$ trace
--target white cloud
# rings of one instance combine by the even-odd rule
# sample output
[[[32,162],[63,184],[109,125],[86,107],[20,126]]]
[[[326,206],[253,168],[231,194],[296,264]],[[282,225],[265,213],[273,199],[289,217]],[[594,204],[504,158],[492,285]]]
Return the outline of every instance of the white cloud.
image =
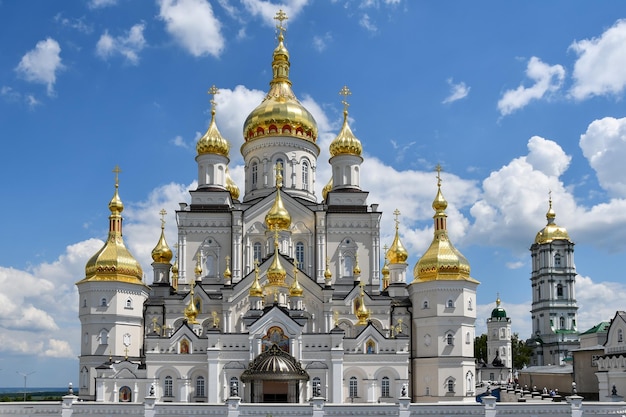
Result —
[[[116,5],[118,0],[89,0],[88,7],[92,8],[93,9],[102,8]]]
[[[143,23],[132,25],[126,36],[121,36],[113,37],[106,31],[101,36],[96,45],[96,51],[97,55],[106,60],[112,56],[119,54],[125,58],[130,63],[134,65],[138,65],[139,59],[138,54],[142,51],[146,44],[143,34],[145,27]]]
[[[622,93],[626,84],[626,47],[626,20],[622,19],[617,21],[615,25],[605,31],[600,37],[572,43],[570,48],[578,54],[578,58],[574,66],[573,75],[574,83],[570,91],[571,96],[576,99],[581,100],[594,96],[613,94],[617,95]]]
[[[69,28],[74,29],[82,33],[89,34],[93,31],[93,27],[87,24],[84,17],[72,19],[64,17],[62,13],[59,13],[54,16],[54,21],[60,24],[64,27],[68,27]]]
[[[21,59],[19,64],[15,69],[19,75],[27,81],[46,85],[48,95],[54,95],[54,86],[58,72],[64,69],[60,55],[61,49],[59,43],[50,37],[45,40],[38,42],[34,49],[26,53]]]
[[[266,0],[242,0],[242,2],[250,14],[261,17],[266,25],[274,27],[278,22],[274,19],[279,8],[287,14],[288,19],[295,20],[305,6],[307,6],[310,0],[286,0],[283,2],[276,4]],[[284,22],[283,26],[288,26]]]
[[[332,36],[329,31],[325,34],[320,36],[314,36],[313,41],[313,47],[319,52],[323,52],[326,48],[328,43],[332,41]]]
[[[74,358],[75,355],[69,343],[65,340],[54,339],[50,339],[48,344],[48,348],[43,352],[44,356],[48,357],[59,358]]]
[[[521,85],[516,90],[507,90],[498,102],[498,109],[503,116],[510,114],[519,109],[524,107],[530,103],[530,101],[544,98],[548,94],[557,91],[562,85],[565,75],[565,69],[560,65],[556,65],[550,66],[536,57],[532,57],[527,64],[526,76],[535,82],[531,87],[525,87]]]
[[[159,0],[160,9],[159,16],[165,23],[167,32],[184,48],[191,54],[197,57],[211,55],[218,57],[223,50],[225,41],[221,32],[221,23],[215,16],[211,4],[205,0]]]
[[[588,160],[591,167],[595,170],[601,187],[606,190],[612,195],[617,197],[626,198],[626,179],[624,175],[624,162],[626,159],[626,118],[617,119],[612,117],[605,117],[605,118],[593,121],[588,127],[586,132],[582,134],[579,143],[584,155]]]
[[[470,91],[470,87],[467,87],[465,83],[461,82],[456,84],[455,85],[450,77],[447,81],[451,89],[450,95],[443,100],[443,104],[451,103],[464,98],[467,97]]]
[[[377,31],[378,29],[376,25],[371,20],[369,15],[364,13],[359,21],[359,24],[368,31],[373,33]]]

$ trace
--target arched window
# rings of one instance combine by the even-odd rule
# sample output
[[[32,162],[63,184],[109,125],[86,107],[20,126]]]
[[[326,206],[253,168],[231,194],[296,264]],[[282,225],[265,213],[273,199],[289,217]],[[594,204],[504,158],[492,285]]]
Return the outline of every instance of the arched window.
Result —
[[[470,299],[472,298],[468,299],[468,310],[472,310],[473,308],[472,299]]]
[[[452,393],[456,392],[454,390],[455,387],[454,386],[455,384],[453,379],[451,378],[447,380],[447,389],[448,393]]]
[[[561,255],[558,253],[557,252],[554,256],[554,266],[557,267],[561,267]]]
[[[196,388],[195,393],[196,397],[204,397],[206,396],[205,391],[205,378],[202,376],[198,376],[196,380]]]
[[[312,392],[311,396],[314,397],[320,397],[321,395],[321,381],[319,377],[314,377],[312,381]]]
[[[561,316],[559,319],[559,328],[561,329],[565,329],[565,317]]]
[[[206,256],[205,263],[205,271],[206,276],[211,277],[217,276],[216,275],[216,268],[215,264],[216,264],[214,255],[209,254]]]
[[[87,307],[87,301],[85,298],[83,301],[83,307]]]
[[[452,333],[448,333],[446,336],[446,344],[450,346],[454,345],[454,337]]]
[[[253,245],[253,255],[254,261],[258,261],[260,263],[262,259],[261,244],[260,242],[255,242]]]
[[[99,334],[99,344],[102,345],[107,345],[108,343],[108,333],[106,329],[102,329]]]
[[[296,259],[300,267],[304,267],[304,243],[302,242],[297,242],[296,245]]]
[[[423,303],[423,309],[427,309],[429,308],[429,304],[428,300],[425,300]]]
[[[132,298],[128,297],[126,300],[125,304],[125,308],[128,309],[132,309]]]
[[[382,378],[381,385],[381,397],[390,397],[390,382],[389,378],[386,376]]]
[[[302,164],[302,187],[304,190],[308,190],[309,186],[308,187],[309,177],[309,166],[308,162],[304,161]]]
[[[231,377],[230,380],[230,395],[235,397],[239,396],[239,381],[237,377]]]
[[[472,343],[471,342],[471,336],[470,332],[466,332],[466,339],[465,343],[468,344]]]
[[[354,398],[358,397],[358,382],[356,377],[352,376],[349,380],[349,396],[350,398]]]
[[[563,289],[563,285],[559,283],[558,285],[557,283],[557,297],[563,297],[564,292]]]
[[[164,380],[164,397],[173,397],[173,380],[171,376],[166,376]]]
[[[105,307],[107,307],[107,299],[103,297],[100,302],[100,306]]]
[[[617,334],[617,339],[618,343],[622,343],[623,341],[623,331],[622,329],[618,329]]]
[[[252,165],[251,174],[252,184],[253,188],[255,188],[257,184],[258,180],[258,165],[255,161]]]
[[[353,268],[354,262],[353,258],[349,256],[345,256],[343,260],[344,268],[343,273],[343,277],[352,277],[353,275]]]
[[[446,307],[449,308],[453,308],[454,306],[454,301],[451,299],[450,298],[447,302]]]

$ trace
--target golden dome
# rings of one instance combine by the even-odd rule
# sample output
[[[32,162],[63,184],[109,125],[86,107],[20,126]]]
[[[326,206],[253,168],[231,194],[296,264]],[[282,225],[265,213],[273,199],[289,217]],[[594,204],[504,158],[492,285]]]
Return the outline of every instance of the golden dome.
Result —
[[[153,250],[151,254],[152,258],[155,263],[169,264],[173,256],[173,254],[167,243],[165,239],[164,231],[165,221],[163,217],[166,213],[164,209],[160,213],[162,217],[161,222],[161,233],[160,238],[157,244]]]
[[[194,273],[197,280],[202,274],[203,270],[202,271],[201,260],[201,256],[200,252],[199,252],[196,257],[196,264],[194,269]]]
[[[332,278],[332,272],[330,271],[329,264],[329,260],[327,257],[326,262],[326,267],[324,273],[325,280],[326,280],[328,284]]]
[[[300,297],[302,296],[304,291],[300,284],[299,284],[297,276],[298,269],[297,265],[297,261],[295,261],[294,268],[294,280],[292,284],[289,289],[289,293],[291,297]]]
[[[566,240],[572,242],[566,229],[555,224],[555,220],[556,214],[552,207],[552,201],[550,197],[549,202],[549,209],[546,214],[547,224],[542,230],[537,233],[535,240],[535,244],[542,244],[549,243],[555,240]]]
[[[438,165],[438,189],[436,198],[433,202],[432,206],[436,213],[433,218],[435,222],[434,238],[430,246],[422,257],[416,264],[413,271],[414,279],[413,283],[440,280],[464,280],[476,283],[479,282],[470,277],[470,266],[467,260],[453,245],[448,238],[446,221],[447,217],[445,210],[447,203],[441,192],[441,179],[439,174],[440,168]]]
[[[249,296],[256,297],[262,297],[263,295],[263,289],[259,281],[259,270],[258,265],[255,265],[255,278],[253,283],[250,288],[249,292]]]
[[[323,187],[322,192],[322,196],[324,200],[326,200],[329,192],[332,190],[333,184],[333,180],[332,176],[331,176],[327,184]]]
[[[391,264],[405,264],[408,257],[408,253],[401,242],[399,236],[399,224],[398,217],[400,214],[399,210],[396,209],[394,212],[395,220],[395,236],[391,246],[387,252],[386,257]]]
[[[118,193],[118,185],[117,174],[121,171],[116,167],[115,171],[116,173],[115,190],[114,195],[109,204],[109,208],[111,212],[109,219],[109,230],[107,239],[102,248],[92,256],[86,264],[85,269],[85,278],[78,283],[90,281],[111,281],[124,282],[144,285],[143,280],[143,272],[141,266],[128,250],[125,246],[122,233],[122,218],[121,213],[124,207]]]
[[[232,277],[232,273],[229,266],[230,262],[230,257],[228,256],[225,257],[226,266],[225,270],[223,273],[224,278],[227,280],[228,280]]]
[[[189,324],[198,324],[196,318],[198,314],[198,310],[195,304],[194,295],[194,281],[190,285],[189,302],[184,311],[185,316]]]
[[[355,264],[353,268],[353,276],[356,277],[360,276],[361,272],[361,269],[358,263],[358,254],[355,254]]]
[[[228,167],[226,167],[226,188],[230,193],[233,200],[238,200],[238,199],[240,195],[240,191],[238,187],[234,181],[232,179],[230,175]]]
[[[366,308],[364,294],[363,285],[361,285],[360,299],[358,303],[358,307],[355,312],[355,314],[358,320],[358,325],[366,325],[368,320],[370,316],[370,311]]]
[[[273,286],[286,286],[285,283],[286,271],[283,267],[279,259],[278,242],[277,230],[276,232],[274,246],[274,253],[272,263],[267,271],[268,285]]]
[[[390,272],[387,259],[386,258],[383,267],[381,271],[382,277],[382,283],[383,289],[385,289],[389,286],[390,280],[389,275],[390,277]]]
[[[350,155],[361,156],[362,152],[362,146],[360,142],[352,132],[348,123],[348,109],[347,111],[348,104],[346,99],[347,95],[351,94],[347,86],[344,86],[339,94],[343,95],[345,99],[341,102],[344,104],[344,109],[343,114],[344,118],[342,127],[338,135],[331,143],[329,148],[331,157],[339,155]]]
[[[270,90],[260,105],[251,112],[244,123],[243,134],[246,142],[266,137],[279,136],[284,136],[300,138],[315,143],[318,133],[317,124],[311,113],[298,101],[291,88],[291,82],[289,78],[289,71],[290,65],[288,52],[284,45],[284,28],[279,24],[278,45],[274,51],[272,64],[273,78],[270,84]],[[283,12],[279,11],[280,16],[276,19],[281,21],[286,18]]]
[[[206,132],[198,141],[196,147],[197,155],[210,154],[215,154],[227,157],[229,156],[230,143],[223,138],[216,125],[215,120],[215,109],[216,103],[213,98],[211,101],[212,106],[211,115],[211,122]],[[219,92],[216,87],[212,86],[208,93],[215,95]]]
[[[275,202],[265,217],[266,226],[271,230],[287,230],[291,224],[291,218],[289,213],[284,206],[281,196],[282,176],[280,173],[280,169],[277,163],[276,188],[276,193]]]

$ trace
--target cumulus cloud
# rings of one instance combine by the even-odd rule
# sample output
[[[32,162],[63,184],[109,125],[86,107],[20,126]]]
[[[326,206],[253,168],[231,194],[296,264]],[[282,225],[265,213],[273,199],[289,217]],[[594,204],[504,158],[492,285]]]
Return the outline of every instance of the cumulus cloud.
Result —
[[[590,97],[610,94],[617,95],[622,93],[626,84],[626,50],[624,46],[626,42],[626,19],[621,19],[608,29],[598,38],[588,39],[572,43],[570,49],[576,52],[578,58],[574,66],[573,75],[574,83],[570,90],[570,95],[579,101]]]
[[[532,57],[529,61],[527,66],[526,73],[527,77],[534,81],[533,85],[529,87],[525,87],[521,85],[514,90],[507,90],[497,104],[498,109],[503,116],[510,114],[517,110],[526,106],[533,100],[543,99],[547,95],[556,91],[561,87],[565,76],[565,69],[560,65],[555,65],[551,66],[543,62],[538,57]]]
[[[197,57],[211,55],[218,57],[223,50],[225,41],[221,32],[221,23],[215,16],[211,4],[205,0],[159,0],[159,18],[165,22],[167,32],[185,49],[192,55]]]
[[[467,97],[470,91],[470,87],[466,86],[464,82],[457,83],[455,84],[451,78],[446,81],[449,85],[451,90],[449,95],[443,100],[443,104],[451,103]]]
[[[43,355],[47,357],[58,358],[74,358],[75,355],[69,343],[65,340],[54,339],[50,339],[48,344],[47,349],[44,350]]]
[[[596,171],[597,177],[601,187],[609,192],[612,196],[626,198],[626,179],[623,174],[624,170],[624,162],[626,159],[626,118],[617,119],[612,117],[605,117],[605,118],[593,121],[588,127],[586,132],[581,135],[579,144],[582,150],[584,155],[588,160],[592,168]]]
[[[34,49],[26,53],[21,59],[18,65],[15,69],[18,74],[27,81],[46,85],[48,95],[54,95],[54,86],[58,72],[64,69],[60,55],[61,49],[59,43],[55,40],[51,38],[46,39],[37,43]]]
[[[96,52],[98,56],[105,60],[115,55],[122,55],[130,64],[137,65],[139,61],[139,54],[147,44],[143,35],[145,24],[141,23],[132,26],[125,36],[112,37],[106,30],[101,36],[96,45]]]

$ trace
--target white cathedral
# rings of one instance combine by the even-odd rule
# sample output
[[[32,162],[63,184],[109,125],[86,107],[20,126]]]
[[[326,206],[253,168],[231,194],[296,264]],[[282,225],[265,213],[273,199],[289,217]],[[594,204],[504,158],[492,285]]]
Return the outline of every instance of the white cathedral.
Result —
[[[320,199],[314,191],[319,152],[316,121],[291,90],[289,54],[284,44],[283,12],[278,12],[278,43],[273,52],[272,77],[266,98],[248,116],[242,129],[245,141],[240,150],[246,165],[243,197],[228,172],[230,145],[217,128],[214,100],[210,127],[197,143],[198,188],[190,191],[191,204],[182,203],[176,213],[178,229],[176,257],[166,242],[164,231],[152,253],[153,280],[145,283],[142,268],[125,247],[122,236],[122,207],[116,174],[114,198],[110,201],[109,234],[104,246],[87,262],[84,278],[78,282],[81,341],[79,395],[84,400],[142,403],[148,395],[160,402],[222,402],[235,396],[248,403],[304,403],[315,397],[331,403],[395,403],[401,396],[414,402],[475,401],[475,372],[474,349],[477,281],[470,276],[470,264],[448,239],[446,207],[439,176],[433,203],[434,233],[431,245],[413,268],[413,279],[407,279],[408,255],[399,236],[398,211],[394,241],[389,249],[381,249],[379,205],[368,202],[368,192],[361,187],[362,145],[349,128],[345,98],[343,127],[330,146],[332,175]]]

